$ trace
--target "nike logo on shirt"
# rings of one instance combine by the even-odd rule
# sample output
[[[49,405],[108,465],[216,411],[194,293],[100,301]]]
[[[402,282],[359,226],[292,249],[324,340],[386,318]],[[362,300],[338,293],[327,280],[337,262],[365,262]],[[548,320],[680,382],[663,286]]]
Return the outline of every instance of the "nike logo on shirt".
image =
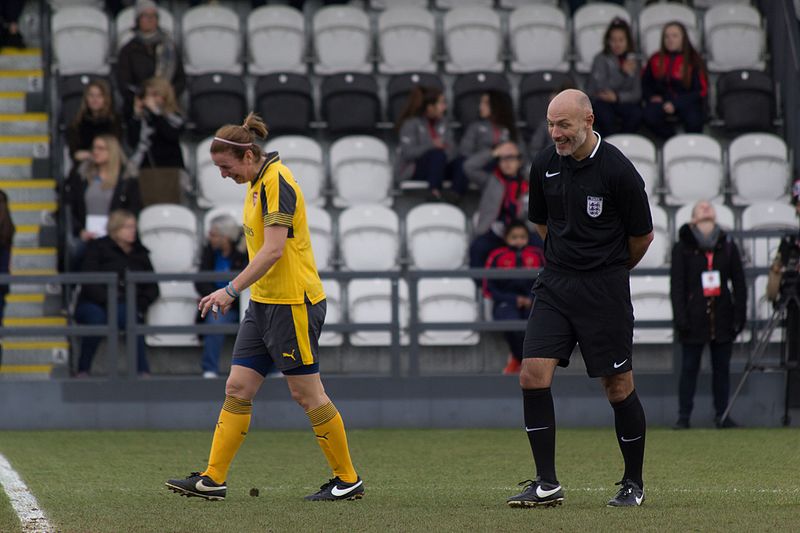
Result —
[[[545,176],[547,178],[555,176],[559,174],[560,174],[560,170],[559,172],[551,173],[548,171],[546,171]]]
[[[361,485],[364,481],[360,480],[355,484],[351,486],[341,489],[335,485],[331,490],[332,495],[336,497],[344,496],[344,495],[348,494]]]
[[[616,363],[616,361],[613,365],[615,369],[617,369],[624,365],[627,361],[628,360],[626,357],[626,359],[621,362],[622,363]]]
[[[621,437],[621,441],[624,442],[631,442],[636,441],[642,438],[642,436],[638,436],[634,438],[626,439],[625,437]]]
[[[525,428],[526,432],[532,432],[547,429],[549,428],[549,426],[541,427],[529,428],[526,426]]]
[[[217,491],[225,489],[225,486],[209,486],[205,485],[202,479],[197,481],[195,487],[198,491],[202,492],[206,492]]]
[[[557,492],[561,489],[560,485],[550,490],[543,490],[541,486],[537,486],[536,491],[536,493],[537,497],[541,498],[545,498],[551,496]]]

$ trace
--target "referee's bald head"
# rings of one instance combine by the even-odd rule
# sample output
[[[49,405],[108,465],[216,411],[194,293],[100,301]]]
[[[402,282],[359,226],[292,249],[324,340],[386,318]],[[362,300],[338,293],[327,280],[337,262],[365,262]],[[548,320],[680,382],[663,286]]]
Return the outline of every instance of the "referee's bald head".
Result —
[[[552,110],[556,112],[572,114],[577,113],[584,115],[594,114],[591,102],[588,96],[582,91],[575,89],[566,89],[555,96],[550,103],[548,107],[548,113]]]

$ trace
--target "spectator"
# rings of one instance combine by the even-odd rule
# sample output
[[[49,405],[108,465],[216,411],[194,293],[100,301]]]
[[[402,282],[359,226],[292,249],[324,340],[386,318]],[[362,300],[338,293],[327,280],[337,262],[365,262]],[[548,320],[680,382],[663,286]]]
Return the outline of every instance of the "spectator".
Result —
[[[120,277],[117,314],[119,329],[125,328],[126,312],[124,278],[126,270],[139,271],[153,271],[148,251],[137,239],[136,219],[133,213],[121,209],[110,212],[107,229],[108,235],[94,240],[88,245],[81,268],[82,272],[116,272]],[[79,324],[102,325],[107,323],[107,289],[105,285],[86,284],[82,286],[75,312],[75,319]],[[89,375],[93,359],[102,337],[82,337],[77,373],[80,378]],[[142,322],[147,309],[158,297],[158,284],[138,284],[136,294],[137,321]],[[137,336],[137,371],[140,376],[149,376],[149,367],[145,354],[144,336]],[[115,360],[108,364],[116,364]]]
[[[603,39],[604,47],[602,52],[595,56],[588,82],[588,93],[591,98],[595,117],[595,130],[604,136],[620,132],[625,133],[634,133],[638,131],[642,116],[641,103],[641,82],[639,78],[640,65],[635,55],[631,29],[627,22],[619,17],[610,22]]]
[[[153,0],[137,0],[135,7],[135,16],[134,37],[119,50],[116,68],[116,75],[118,86],[123,95],[126,117],[129,116],[133,101],[145,81],[155,77],[164,78],[170,82],[179,96],[184,91],[185,77],[181,57],[171,36],[158,25],[158,6]]]
[[[701,133],[703,128],[705,101],[708,89],[707,75],[701,58],[689,40],[685,26],[678,22],[672,22],[665,25],[662,32],[661,49],[650,58],[644,70],[642,78],[642,90],[645,103],[643,118],[646,125],[660,138],[670,138],[675,132],[671,121],[676,120],[682,123],[686,133]]]
[[[481,96],[479,107],[479,120],[472,122],[466,129],[459,146],[459,152],[462,157],[467,158],[483,150],[490,150],[502,142],[509,141],[518,142],[518,133],[515,123],[513,109],[513,104],[509,95],[499,91],[489,91]]]
[[[469,158],[465,163],[465,171],[471,181],[480,186],[482,190],[477,212],[477,218],[474,228],[475,238],[469,248],[470,268],[482,268],[486,263],[486,259],[492,250],[504,245],[503,236],[507,225],[525,215],[528,190],[528,180],[522,169],[522,158],[518,147],[515,143],[508,141],[500,144],[492,150],[484,150]]]
[[[0,190],[0,274],[9,274],[10,270],[11,251],[13,243],[13,238],[16,230],[11,217],[9,206],[8,196],[4,191]],[[3,320],[5,303],[5,298],[11,287],[7,284],[0,284],[0,324]],[[0,364],[2,364],[2,343],[0,343]]]
[[[208,232],[208,242],[203,250],[201,259],[200,270],[221,272],[240,271],[248,264],[247,254],[238,248],[241,237],[241,225],[229,215],[222,215],[211,220]],[[217,378],[219,371],[219,359],[224,341],[225,335],[221,334],[206,334],[204,338],[203,345],[202,370],[204,378]],[[200,319],[206,324],[239,324],[239,314],[237,306],[233,306],[227,313],[208,313],[204,319]],[[202,295],[206,295],[226,286],[226,281],[218,282],[197,282],[195,286],[198,293]]]
[[[0,4],[0,47],[25,48],[25,44],[19,28],[19,19],[24,6],[24,0],[3,0]]]
[[[456,157],[454,140],[445,118],[447,106],[444,95],[438,88],[416,87],[410,92],[407,103],[398,120],[397,127],[399,131],[398,178],[402,180],[410,179],[428,181],[432,200],[441,200],[443,183],[446,179],[451,179],[453,191],[460,196],[466,192],[467,181],[464,173],[462,160]]]
[[[486,262],[485,268],[509,269],[522,268],[541,268],[544,264],[544,253],[541,247],[529,244],[529,230],[523,221],[516,220],[505,226],[505,244],[491,252]],[[493,301],[493,320],[527,320],[533,303],[532,294],[533,279],[484,279],[484,294]],[[524,331],[509,331],[504,334],[511,352],[503,374],[519,374],[523,352],[523,343],[525,335]]]
[[[716,223],[716,214],[712,205],[707,201],[700,201],[694,206],[691,222],[680,227],[678,241],[673,248],[671,270],[671,297],[676,333],[682,348],[682,361],[679,385],[679,417],[674,429],[689,429],[695,389],[704,345],[708,344],[711,352],[712,372],[712,389],[717,428],[737,427],[731,419],[720,420],[728,405],[730,361],[733,341],[745,326],[747,296],[743,266],[737,246]]]
[[[128,128],[128,142],[134,149],[130,161],[132,174],[143,168],[155,168],[172,167],[183,168],[184,164],[179,140],[184,124],[184,120],[180,112],[172,86],[165,78],[151,78],[144,83],[142,96],[134,99],[132,116]]]
[[[70,155],[75,166],[91,157],[93,140],[99,135],[109,134],[119,139],[122,133],[120,119],[113,109],[111,91],[107,82],[100,79],[92,81],[86,86],[78,113],[68,127],[66,134]]]
[[[70,241],[70,253],[73,266],[79,266],[82,259],[88,242],[104,236],[110,213],[118,209],[125,209],[137,215],[141,208],[140,192],[137,180],[126,175],[126,158],[116,137],[110,134],[101,134],[93,140],[90,156],[71,172],[68,178],[65,191],[71,210],[72,239]]]

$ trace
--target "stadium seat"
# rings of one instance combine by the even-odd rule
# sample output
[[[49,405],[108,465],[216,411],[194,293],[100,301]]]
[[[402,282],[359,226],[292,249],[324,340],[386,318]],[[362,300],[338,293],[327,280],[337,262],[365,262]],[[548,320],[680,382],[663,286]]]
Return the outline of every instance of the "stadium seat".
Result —
[[[434,54],[436,45],[436,27],[434,17],[427,9],[419,7],[398,6],[385,10],[378,18],[378,40],[380,55],[379,72],[389,74],[412,72],[436,72],[436,66]]]
[[[500,17],[491,8],[477,5],[464,5],[452,9],[444,15],[443,26],[445,50],[448,59],[444,69],[449,73],[460,74],[478,71],[503,72],[502,53],[503,42]]]
[[[467,278],[426,278],[419,281],[417,288],[418,314],[420,322],[475,322],[478,318],[478,305],[476,297],[476,287],[474,282]],[[420,345],[427,346],[454,346],[475,345],[481,339],[476,331],[468,330],[422,330],[418,339]]]
[[[735,216],[730,207],[720,203],[711,203],[716,213],[717,223],[721,228],[727,232],[735,231]],[[674,221],[674,230],[676,238],[681,227],[685,224],[690,223],[694,206],[694,203],[688,204],[681,207],[675,212]]]
[[[138,227],[139,237],[143,245],[149,249],[151,262],[156,272],[185,272],[193,270],[198,243],[197,224],[194,214],[188,208],[174,204],[156,204],[147,207],[139,213]]]
[[[506,9],[513,9],[534,4],[535,5],[541,5],[558,6],[559,2],[558,0],[498,0],[498,7]]]
[[[670,294],[670,276],[631,276],[630,280],[631,296],[635,320],[673,320]],[[673,328],[649,328],[640,327],[634,328],[633,337],[634,344],[671,344],[673,340]]]
[[[772,77],[764,72],[753,70],[734,70],[720,75],[717,81],[716,107],[718,116],[724,123],[725,129],[731,132],[774,131],[773,120],[775,116],[775,107],[774,86]]]
[[[220,204],[210,209],[203,215],[202,238],[205,239],[210,228],[212,221],[216,218],[224,215],[232,217],[238,223],[243,220],[243,201],[229,204]]]
[[[268,141],[265,147],[267,153],[277,151],[283,164],[289,168],[302,190],[306,205],[322,205],[325,201],[326,177],[322,149],[318,142],[308,137],[300,136],[281,136]]]
[[[316,60],[314,67],[317,74],[327,75],[347,72],[368,73],[372,72],[372,65],[370,59],[371,34],[369,16],[362,10],[354,7],[341,5],[332,5],[317,10],[313,18],[313,25]]]
[[[198,188],[197,202],[200,207],[212,207],[227,204],[242,204],[246,193],[246,186],[238,184],[232,179],[222,177],[219,169],[211,159],[210,148],[214,137],[208,137],[198,144],[195,153],[196,167],[196,177]]]
[[[101,0],[47,0],[47,2],[51,7],[55,11],[62,9],[65,7],[82,6],[88,6],[100,9],[103,9],[105,1]]]
[[[116,36],[116,49],[118,51],[134,37],[134,28],[136,23],[134,10],[134,6],[129,6],[118,13],[115,20]],[[176,42],[179,36],[175,31],[175,23],[171,13],[163,7],[158,7],[158,23],[159,27],[169,34]]]
[[[239,18],[232,9],[219,5],[201,5],[189,9],[184,14],[182,20],[183,46],[186,74],[193,75],[216,73],[223,73],[240,75],[243,70],[241,59],[241,30]]]
[[[309,78],[304,75],[289,73],[277,73],[263,76],[257,79],[255,89],[255,108],[268,126],[270,134],[299,134],[308,133],[309,125],[313,120],[314,105],[312,99],[312,87]]]
[[[362,133],[373,133],[380,118],[380,102],[377,82],[371,75],[351,73],[328,76],[322,81],[321,90],[321,109],[322,117],[327,123],[328,131],[333,135]]]
[[[391,205],[392,201],[390,194],[393,178],[393,172],[390,161],[388,148],[384,142],[375,137],[356,135],[341,138],[332,144],[329,151],[332,185],[334,194],[332,203],[337,207],[347,207],[358,204],[378,203],[384,205]]]
[[[190,104],[189,117],[197,133],[204,135],[211,135],[221,126],[227,124],[240,124],[248,111],[245,84],[241,76],[222,73],[214,73],[190,77],[188,85],[189,98]]]
[[[520,118],[525,121],[532,132],[540,124],[546,121],[546,112],[552,95],[565,86],[577,86],[574,78],[568,73],[553,71],[532,72],[522,77],[519,89],[519,108]]]
[[[382,10],[390,7],[403,6],[426,8],[428,7],[428,0],[370,0],[369,3],[371,8],[377,10]]]
[[[531,4],[516,8],[509,16],[509,38],[512,56],[511,69],[515,72],[524,73],[545,70],[553,70],[563,72],[569,71],[569,64],[568,60],[570,37],[565,14],[556,6],[544,4]]]
[[[344,303],[341,285],[337,280],[327,279],[322,280],[324,290],[326,297],[326,307],[325,324],[339,324],[344,322],[343,315],[343,307]],[[320,346],[330,347],[341,346],[343,343],[344,334],[338,332],[326,331],[324,326],[318,340]]]
[[[660,49],[662,31],[665,24],[676,21],[681,23],[686,27],[689,39],[697,51],[701,50],[698,22],[694,10],[682,4],[669,2],[646,5],[640,12],[638,21],[639,41],[644,58],[649,58]]]
[[[752,133],[738,136],[730,145],[728,151],[728,161],[730,170],[731,184],[734,190],[732,200],[735,205],[746,205],[755,201],[788,201],[788,190],[790,179],[790,172],[787,147],[782,138],[770,133]]]
[[[720,4],[720,0],[693,0],[693,6],[697,9],[706,10],[710,8]],[[750,5],[752,2],[752,0],[724,0],[724,3],[729,4],[739,4]]]
[[[95,7],[78,5],[62,7],[53,14],[51,23],[53,51],[60,75],[64,76],[84,73],[99,74],[109,74],[108,58],[109,46],[109,20],[104,12]]]
[[[605,138],[606,141],[619,149],[633,164],[645,183],[645,189],[652,202],[656,202],[658,197],[659,175],[659,168],[656,155],[656,148],[651,140],[643,136],[635,134],[615,134]]]
[[[348,313],[349,321],[353,323],[375,324],[390,323],[392,310],[391,291],[391,281],[386,279],[357,279],[349,282],[347,291]],[[389,346],[391,342],[391,331],[356,331],[349,334],[350,343],[354,346]],[[400,341],[402,345],[408,345],[408,338],[407,327],[409,318],[408,297],[408,288],[404,280],[399,280],[398,287],[399,305],[398,320],[400,327]]]
[[[409,92],[416,86],[420,86],[436,88],[444,92],[444,85],[440,78],[435,74],[431,73],[416,73],[411,73],[401,74],[393,76],[389,79],[387,87],[387,116],[390,122],[394,122],[398,119],[407,102]]]
[[[660,206],[651,204],[650,208],[653,225],[654,238],[644,256],[638,264],[636,268],[660,268],[666,266],[670,259],[671,250],[673,242],[670,236],[668,218],[666,211]]]
[[[274,73],[291,73],[304,74],[307,70],[305,59],[306,36],[305,31],[305,19],[302,12],[292,7],[291,6],[262,6],[252,11],[247,19],[248,70],[250,74],[259,75]]]
[[[408,251],[413,267],[421,269],[440,270],[458,269],[464,265],[468,243],[467,227],[466,217],[462,210],[455,206],[439,203],[425,203],[412,208],[406,215],[406,240]]]
[[[320,207],[308,205],[306,207],[306,216],[310,234],[311,244],[317,269],[321,271],[332,269],[332,259],[334,248],[334,238],[332,221],[330,216],[326,210]]]
[[[762,26],[761,17],[757,9],[748,5],[740,5],[726,2],[714,6],[705,13],[704,22],[704,29],[706,49],[708,56],[707,65],[709,70],[713,72],[722,72],[738,69],[748,69],[763,70],[765,66],[764,54],[766,37]]]
[[[493,0],[434,0],[435,8],[443,10],[448,10],[465,6],[479,6],[489,8],[493,7]]]
[[[198,297],[192,282],[159,282],[159,296],[153,304],[148,308],[146,320],[147,324],[153,326],[187,326],[194,325],[197,313]],[[193,347],[201,346],[197,334],[152,334],[145,336],[145,341],[148,346],[170,346]]]
[[[457,76],[453,84],[453,111],[455,119],[463,125],[469,124],[479,118],[479,104],[481,96],[487,91],[491,90],[504,92],[510,94],[510,85],[505,75],[491,72],[477,72]]]
[[[338,220],[339,242],[341,256],[345,269],[357,271],[363,271],[367,270],[384,271],[396,268],[399,250],[399,222],[398,217],[394,211],[381,205],[359,205],[343,210]]]
[[[741,217],[743,231],[758,230],[784,230],[797,233],[797,220],[795,208],[787,203],[767,202],[758,202],[750,205],[743,210]],[[760,268],[769,266],[774,258],[780,242],[781,236],[769,237],[744,237],[743,247],[751,266]]]
[[[92,81],[98,80],[102,80],[110,84],[110,79],[106,76],[91,74],[75,74],[77,75],[65,76],[58,78],[59,123],[64,126],[68,126],[72,121],[80,108],[86,86]]]
[[[721,198],[723,183],[722,151],[719,142],[708,136],[700,134],[680,134],[669,139],[664,145],[662,152],[664,171],[664,180],[667,191],[666,201],[668,205],[681,205],[703,199],[715,202]]]
[[[580,73],[588,73],[591,69],[592,62],[596,54],[602,51],[604,34],[611,20],[618,17],[631,24],[631,19],[628,11],[618,4],[603,2],[596,2],[583,5],[576,10],[573,17],[573,32],[575,44],[575,53],[577,57],[574,69]]]

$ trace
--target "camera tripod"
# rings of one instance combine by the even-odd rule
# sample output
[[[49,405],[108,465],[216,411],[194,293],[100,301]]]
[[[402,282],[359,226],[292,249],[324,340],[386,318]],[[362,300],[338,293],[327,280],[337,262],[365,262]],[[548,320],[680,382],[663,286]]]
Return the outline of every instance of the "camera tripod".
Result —
[[[793,280],[781,287],[781,293],[773,311],[764,328],[758,332],[757,342],[749,357],[743,374],[724,412],[721,416],[719,422],[724,422],[728,417],[736,400],[748,378],[753,371],[769,372],[776,371],[784,373],[785,379],[784,411],[781,423],[786,427],[789,423],[789,379],[790,370],[800,370],[796,353],[793,361],[791,351],[798,348],[798,337],[800,331],[792,332],[792,339],[789,334],[789,328],[798,328],[797,320],[789,320],[790,312],[800,313],[800,298],[797,293],[800,288],[797,279]],[[785,323],[783,339],[781,340],[780,357],[778,362],[763,362],[762,359],[771,341],[772,334],[781,323]],[[794,309],[789,308],[794,305]]]

